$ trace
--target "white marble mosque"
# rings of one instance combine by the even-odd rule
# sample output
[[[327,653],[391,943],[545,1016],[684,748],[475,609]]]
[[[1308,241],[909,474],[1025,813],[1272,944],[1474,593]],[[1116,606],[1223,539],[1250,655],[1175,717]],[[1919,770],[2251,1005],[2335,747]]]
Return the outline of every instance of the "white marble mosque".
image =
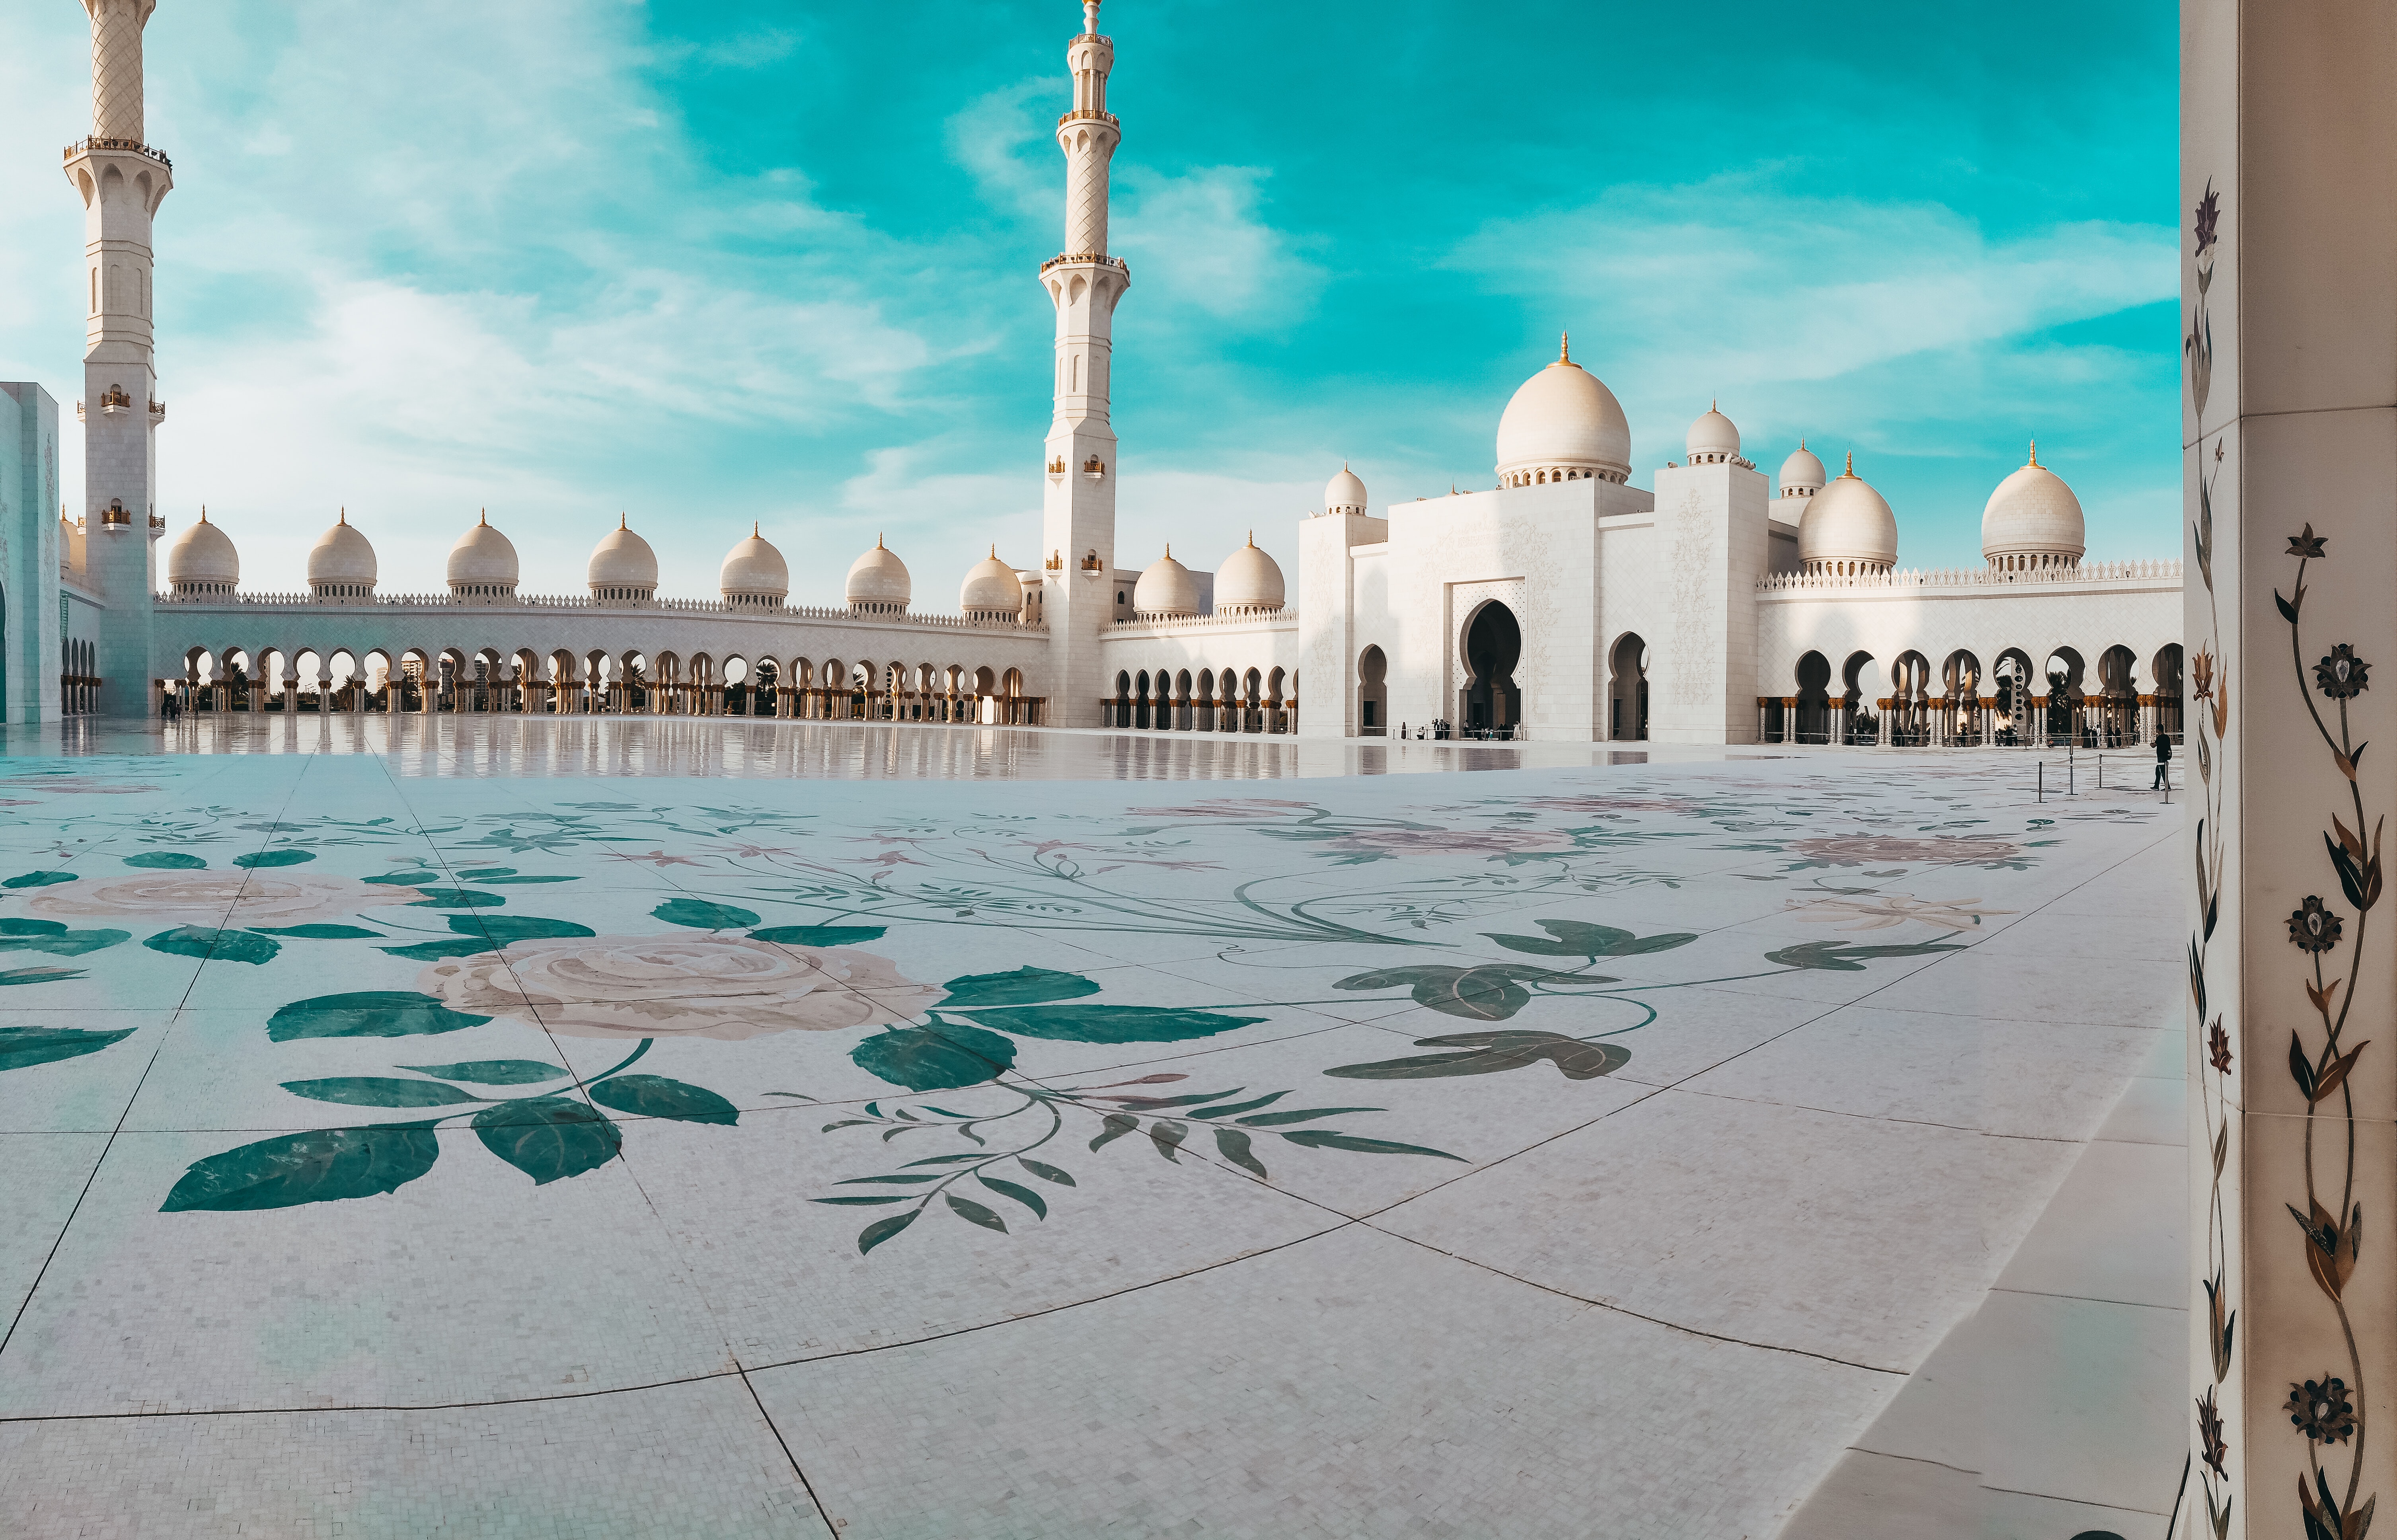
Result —
[[[1120,122],[1105,105],[1115,54],[1091,4],[1067,52],[1075,99],[1057,127],[1068,167],[1065,251],[1040,267],[1057,318],[1053,422],[1045,451],[1043,540],[1027,562],[947,552],[929,570],[962,573],[954,610],[918,602],[909,564],[878,542],[851,567],[840,607],[792,606],[786,558],[756,529],[726,555],[716,596],[664,597],[649,541],[621,520],[596,542],[580,587],[528,588],[511,541],[479,512],[453,548],[439,589],[388,592],[368,533],[341,515],[310,554],[306,594],[245,592],[234,532],[204,513],[174,530],[153,493],[160,423],[151,319],[151,219],[171,185],[171,164],[141,137],[141,32],[156,0],[94,0],[94,134],[70,150],[66,170],[88,209],[91,311],[85,395],[87,510],[51,531],[34,511],[55,504],[56,408],[38,385],[16,385],[10,579],[47,615],[54,586],[65,624],[11,638],[10,715],[155,713],[168,697],[199,710],[746,715],[1371,737],[1442,723],[1464,734],[1583,742],[2132,743],[2180,728],[2179,562],[2087,563],[2080,502],[2036,454],[1997,484],[1983,517],[1984,568],[1929,571],[1900,568],[1898,518],[1849,457],[1837,475],[1801,442],[1769,480],[1715,406],[1690,425],[1685,456],[1634,486],[1629,428],[1617,397],[1564,346],[1504,405],[1489,489],[1379,505],[1345,465],[1300,526],[1296,587],[1252,541],[1200,571],[1166,552],[1136,570],[1117,551],[1111,324],[1131,273],[1107,248],[1107,173]]]

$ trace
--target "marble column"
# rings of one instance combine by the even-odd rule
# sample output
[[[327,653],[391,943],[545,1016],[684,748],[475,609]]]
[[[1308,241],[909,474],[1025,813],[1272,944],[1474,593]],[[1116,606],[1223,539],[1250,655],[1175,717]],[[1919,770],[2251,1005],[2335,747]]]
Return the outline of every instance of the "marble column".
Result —
[[[2397,12],[2379,0],[2187,0],[2183,7],[2181,221],[2186,602],[2189,983],[2192,1241],[2191,1470],[2184,1534],[2358,1539],[2383,1494],[2397,1497],[2397,902],[2383,909],[2383,840],[2397,807],[2397,676],[2373,677],[2397,661]]]

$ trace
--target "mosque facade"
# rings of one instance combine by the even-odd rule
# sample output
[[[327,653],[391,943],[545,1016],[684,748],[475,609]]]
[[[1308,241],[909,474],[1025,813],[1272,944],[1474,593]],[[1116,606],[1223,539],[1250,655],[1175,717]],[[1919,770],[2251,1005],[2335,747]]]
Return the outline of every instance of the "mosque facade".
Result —
[[[0,385],[0,582],[7,584],[0,706],[15,721],[63,713],[155,714],[168,699],[203,711],[735,714],[1366,738],[1426,729],[1548,740],[1694,743],[2140,741],[2179,728],[2180,563],[2086,564],[2082,506],[2035,452],[1992,491],[1983,519],[1984,566],[1967,570],[1901,569],[1895,513],[1849,461],[1836,476],[1802,443],[1768,480],[1718,408],[1692,422],[1685,453],[1637,488],[1621,404],[1563,345],[1505,405],[1489,489],[1380,505],[1345,465],[1299,525],[1296,585],[1252,539],[1206,572],[1165,554],[1139,569],[1119,565],[1115,538],[1118,444],[1110,421],[1113,320],[1132,274],[1108,248],[1108,170],[1122,127],[1105,100],[1115,54],[1091,0],[1066,54],[1073,96],[1056,128],[1067,172],[1064,246],[1038,273],[1055,316],[1051,425],[1042,450],[1042,548],[1028,564],[966,556],[955,611],[918,609],[907,564],[878,542],[851,565],[840,607],[792,606],[787,561],[757,528],[726,554],[714,597],[662,596],[653,547],[623,518],[596,545],[580,593],[527,593],[514,544],[481,514],[451,549],[440,592],[386,594],[370,538],[341,514],[309,555],[307,593],[248,592],[232,533],[204,514],[170,534],[153,490],[163,419],[151,324],[152,221],[172,184],[172,163],[143,141],[141,34],[157,0],[84,0],[92,20],[94,122],[64,164],[87,211],[86,510],[52,527],[58,408],[37,385]]]

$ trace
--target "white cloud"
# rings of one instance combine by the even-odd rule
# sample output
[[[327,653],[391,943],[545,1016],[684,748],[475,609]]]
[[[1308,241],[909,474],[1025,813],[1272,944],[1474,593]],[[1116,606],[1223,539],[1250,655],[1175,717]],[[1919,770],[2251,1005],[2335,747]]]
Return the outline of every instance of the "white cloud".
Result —
[[[1260,213],[1262,185],[1271,174],[1267,167],[1211,166],[1171,176],[1135,164],[1121,167],[1116,184],[1122,196],[1113,221],[1112,247],[1135,265],[1135,281],[1161,291],[1167,303],[1185,305],[1205,314],[1219,335],[1227,324],[1243,330],[1278,328],[1309,312],[1322,286],[1324,272],[1301,254],[1305,244],[1266,222]]]
[[[945,120],[946,138],[952,156],[974,177],[984,198],[1026,218],[1063,221],[1063,158],[1036,103],[1052,101],[1058,90],[1053,76],[1031,76],[973,99]]]
[[[1989,242],[1973,222],[1945,206],[1808,197],[1770,192],[1731,176],[1689,187],[1620,186],[1583,208],[1492,222],[1458,248],[1449,264],[1475,271],[1494,289],[1537,298],[1580,326],[1590,356],[1631,358],[1649,386],[1700,397],[1734,381],[1823,382],[1910,355],[1970,348],[2167,298],[2178,291],[2173,232],[2158,226],[2082,221]]]

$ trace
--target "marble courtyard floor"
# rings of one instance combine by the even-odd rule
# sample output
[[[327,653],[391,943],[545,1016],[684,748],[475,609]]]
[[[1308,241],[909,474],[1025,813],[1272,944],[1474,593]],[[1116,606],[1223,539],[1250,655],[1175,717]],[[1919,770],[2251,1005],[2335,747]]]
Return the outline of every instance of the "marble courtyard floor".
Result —
[[[2168,1049],[2179,990],[2179,810],[2136,791],[2034,803],[2029,758],[1868,752],[1627,757],[1587,748],[1312,745],[808,724],[302,721],[90,730],[0,745],[0,1533],[29,1536],[1642,1537],[1774,1535],[1986,1298],[2108,1118]],[[2179,1453],[2120,1472],[2123,1511],[2168,1504]],[[2006,1354],[2070,1356],[2070,1322],[2006,1338]]]

